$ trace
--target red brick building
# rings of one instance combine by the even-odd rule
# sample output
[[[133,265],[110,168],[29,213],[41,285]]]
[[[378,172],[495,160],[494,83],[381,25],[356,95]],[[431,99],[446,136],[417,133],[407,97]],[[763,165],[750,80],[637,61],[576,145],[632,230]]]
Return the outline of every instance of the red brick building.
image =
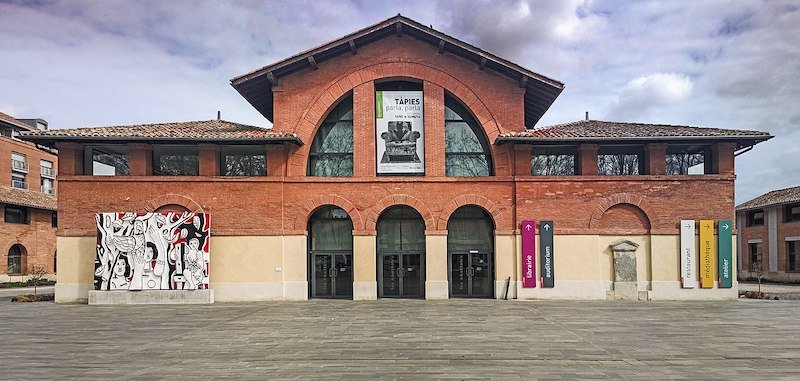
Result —
[[[0,206],[3,210],[4,217],[0,224],[0,248],[3,254],[3,259],[0,263],[0,281],[21,281],[33,265],[43,266],[48,272],[55,273],[56,237],[56,188],[57,158],[55,151],[18,139],[21,132],[38,131],[37,124],[46,126],[46,122],[39,120],[18,120],[6,114],[0,113],[0,182]]]
[[[736,219],[740,237],[740,242],[739,276],[743,278],[754,278],[761,269],[765,279],[776,281],[800,281],[800,186],[772,191],[741,204],[736,209]]]
[[[563,84],[399,15],[323,45],[231,80],[233,87],[274,125],[271,131],[221,120],[92,128],[29,133],[25,139],[59,148],[60,188],[59,269],[69,267],[70,273],[58,272],[57,301],[86,300],[88,292],[109,279],[99,277],[109,266],[93,267],[98,245],[96,212],[197,211],[212,216],[210,284],[216,300],[292,300],[322,297],[369,299],[388,297],[448,298],[467,297],[605,299],[614,288],[616,266],[612,246],[624,241],[634,250],[633,284],[643,298],[736,298],[734,289],[681,289],[679,262],[679,220],[730,219],[734,216],[734,152],[772,137],[765,132],[588,120],[533,129],[563,89]],[[555,288],[522,287],[522,221],[554,221]]]

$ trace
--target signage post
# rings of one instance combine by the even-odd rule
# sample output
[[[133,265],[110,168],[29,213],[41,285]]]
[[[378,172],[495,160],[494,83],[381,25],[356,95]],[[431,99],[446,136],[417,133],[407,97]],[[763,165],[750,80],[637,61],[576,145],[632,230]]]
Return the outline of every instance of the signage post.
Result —
[[[546,288],[554,288],[554,273],[553,238],[554,225],[553,221],[541,221],[539,230],[540,240],[540,271],[541,287]]]
[[[536,277],[535,254],[535,221],[531,220],[523,220],[521,225],[522,231],[522,265],[521,263],[522,272],[523,288],[535,288],[537,281]]]
[[[716,280],[715,273],[715,251],[714,228],[714,220],[700,220],[700,280],[701,278],[700,287],[703,288],[713,288],[714,282]]]
[[[681,284],[682,288],[695,288],[697,285],[697,274],[696,269],[697,265],[695,233],[695,220],[680,220],[680,255],[681,277]]]
[[[733,225],[731,220],[719,220],[718,237],[718,244],[719,288],[732,288],[733,275],[732,262],[732,231]]]

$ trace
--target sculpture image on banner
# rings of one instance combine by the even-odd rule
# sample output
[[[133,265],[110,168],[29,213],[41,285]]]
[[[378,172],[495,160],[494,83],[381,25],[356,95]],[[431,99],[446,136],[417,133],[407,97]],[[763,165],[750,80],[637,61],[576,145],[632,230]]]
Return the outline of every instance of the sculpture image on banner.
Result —
[[[208,289],[209,276],[210,216],[205,213],[183,212],[184,213],[168,212],[164,213],[102,213],[96,214],[98,234],[97,238],[94,283],[96,290],[179,290]]]
[[[424,174],[424,140],[423,117],[423,91],[376,91],[376,134],[377,174]]]

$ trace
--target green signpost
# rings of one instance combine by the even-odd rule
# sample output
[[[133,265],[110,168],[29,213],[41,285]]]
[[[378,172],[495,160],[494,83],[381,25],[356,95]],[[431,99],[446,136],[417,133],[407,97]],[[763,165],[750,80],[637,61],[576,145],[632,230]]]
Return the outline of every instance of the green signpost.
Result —
[[[733,279],[732,256],[732,233],[733,225],[731,220],[719,220],[718,227],[718,264],[719,288],[731,288]]]

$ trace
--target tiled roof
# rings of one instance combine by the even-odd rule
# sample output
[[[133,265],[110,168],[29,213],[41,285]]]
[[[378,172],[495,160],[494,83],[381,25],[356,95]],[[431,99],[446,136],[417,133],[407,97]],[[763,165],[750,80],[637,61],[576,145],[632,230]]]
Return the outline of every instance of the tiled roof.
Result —
[[[583,120],[575,122],[553,125],[524,131],[504,133],[497,138],[496,143],[511,141],[571,141],[612,140],[700,140],[704,139],[719,140],[754,140],[754,144],[772,137],[769,133],[759,131],[724,129],[674,125],[616,122],[593,120]]]
[[[301,144],[300,138],[291,133],[280,133],[265,128],[222,120],[208,120],[202,121],[133,125],[66,129],[57,129],[45,131],[32,131],[21,134],[21,138],[46,144],[58,141],[110,141],[143,142],[154,141],[233,142],[289,141]]]
[[[43,193],[4,186],[0,186],[0,203],[10,204],[48,210],[57,210],[57,200],[55,196]]]
[[[379,40],[396,36],[407,36],[431,45],[441,53],[452,54],[475,64],[479,69],[499,74],[518,82],[520,87],[525,88],[523,109],[524,124],[532,128],[540,119],[564,89],[564,83],[530,70],[468,43],[457,39],[399,14],[392,17],[332,41],[232,79],[230,84],[268,120],[273,121],[274,117],[272,86],[277,86],[281,79],[291,74],[314,68],[326,61],[342,55],[350,55],[367,45]]]
[[[772,191],[758,197],[743,203],[737,206],[735,210],[740,211],[764,208],[764,207],[788,204],[798,202],[800,202],[800,186],[796,186],[794,187]]]
[[[21,128],[24,130],[34,130],[32,127],[14,118],[7,114],[0,112],[0,121],[3,121]]]

